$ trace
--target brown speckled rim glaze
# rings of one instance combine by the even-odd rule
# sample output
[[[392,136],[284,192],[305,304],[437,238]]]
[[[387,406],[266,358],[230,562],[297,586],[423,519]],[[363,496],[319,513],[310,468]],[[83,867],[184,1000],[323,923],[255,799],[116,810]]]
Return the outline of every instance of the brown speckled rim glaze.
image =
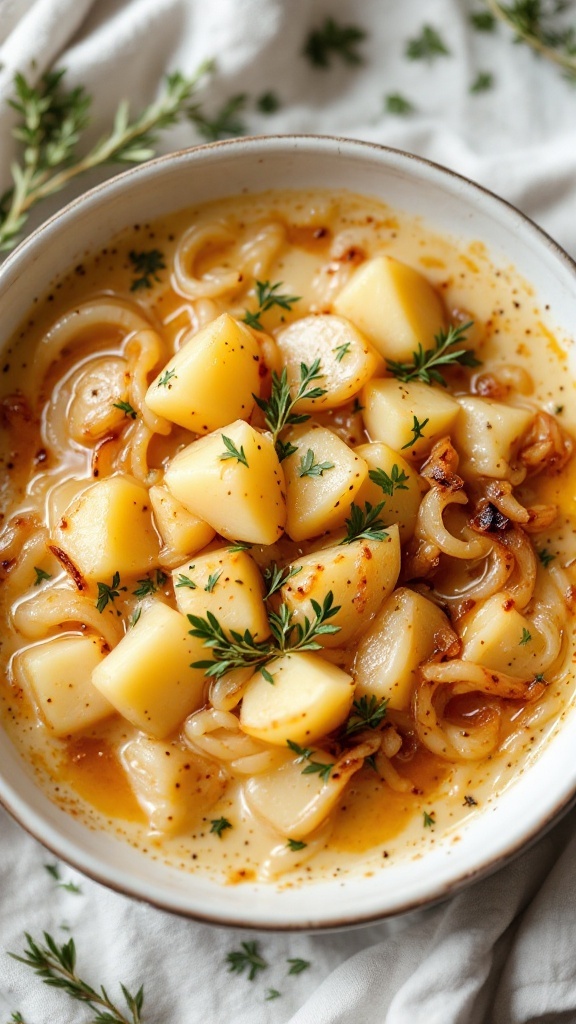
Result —
[[[361,164],[372,156],[382,165],[382,173],[402,171],[409,180],[413,168],[435,188],[444,188],[453,200],[467,203],[471,209],[483,205],[483,215],[502,221],[512,232],[515,226],[527,233],[537,252],[551,254],[566,278],[566,292],[576,314],[576,264],[549,235],[511,205],[489,190],[436,163],[402,151],[372,143],[328,136],[287,135],[250,137],[218,142],[173,153],[126,171],[78,197],[35,230],[5,261],[0,270],[0,309],[3,295],[57,233],[77,230],[83,212],[90,207],[106,209],[112,200],[119,201],[132,184],[160,176],[183,164],[192,167],[199,162],[228,161],[246,154],[256,163],[265,163],[266,157],[277,153],[335,161],[341,156]],[[156,908],[210,924],[265,931],[320,931],[363,926],[415,910],[432,906],[509,863],[513,858],[533,844],[567,812],[576,800],[576,775],[553,780],[557,795],[553,800],[547,800],[529,823],[520,821],[512,840],[501,842],[495,852],[470,857],[470,867],[457,869],[451,877],[440,882],[432,878],[424,893],[389,903],[375,899],[373,910],[339,913],[337,907],[321,905],[319,913],[305,912],[296,920],[279,912],[264,916],[252,907],[254,891],[266,891],[273,900],[278,891],[272,882],[256,888],[249,883],[243,885],[245,908],[241,913],[211,912],[205,908],[178,905],[178,900],[147,892],[144,885],[125,871],[120,882],[113,865],[91,855],[73,839],[63,835],[12,786],[4,765],[0,769],[0,803],[25,830],[57,856],[87,876],[121,894],[147,902]],[[386,890],[386,870],[373,879],[343,878],[343,886],[380,885],[380,890]],[[322,882],[301,887],[313,900],[324,891]],[[565,722],[545,744],[546,748],[574,724]],[[344,180],[337,188],[363,191]],[[194,884],[194,876],[183,871],[183,879]],[[282,894],[284,901],[290,900],[290,892]],[[222,885],[217,890],[225,892],[229,887]],[[478,815],[489,815],[488,807]],[[21,309],[19,321],[28,310]],[[426,222],[434,219],[422,213]],[[195,203],[193,193],[188,205]],[[26,767],[20,770],[29,777]],[[150,217],[160,216],[153,210]]]

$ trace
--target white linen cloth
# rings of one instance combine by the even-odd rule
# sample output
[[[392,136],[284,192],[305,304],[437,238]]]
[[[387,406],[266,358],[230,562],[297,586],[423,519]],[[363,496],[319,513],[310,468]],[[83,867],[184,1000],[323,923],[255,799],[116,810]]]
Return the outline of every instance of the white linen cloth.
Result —
[[[17,69],[33,79],[53,64],[68,68],[68,85],[83,84],[94,95],[90,139],[103,133],[121,97],[128,97],[135,112],[155,96],[163,73],[176,68],[189,75],[203,59],[217,57],[218,71],[197,96],[211,114],[232,94],[247,93],[246,120],[249,132],[328,132],[381,142],[431,158],[473,178],[520,206],[576,257],[576,89],[556,67],[513,42],[507,29],[484,35],[470,28],[469,13],[482,8],[481,0],[354,0],[0,0],[0,194],[9,183],[9,166],[15,151],[9,133],[15,116],[6,103]],[[44,929],[62,942],[74,934],[81,974],[94,985],[103,982],[114,997],[121,980],[134,992],[143,981],[147,1024],[563,1024],[576,1021],[576,892],[572,874],[576,845],[574,813],[509,866],[434,909],[358,930],[320,935],[248,934],[185,921],[119,896],[62,865],[62,879],[80,884],[80,894],[58,888],[43,866],[55,859],[0,812],[0,1017],[19,1010],[27,1024],[83,1024],[91,1015],[4,954],[22,949],[24,929],[39,937]],[[315,70],[301,57],[304,39],[327,16],[363,27],[368,36],[359,48],[366,63],[355,69],[336,60],[331,70]],[[252,982],[227,972],[225,953],[255,937],[271,966]],[[432,62],[405,59],[406,40],[419,34],[425,22],[438,29],[451,53]],[[29,223],[31,227],[109,171],[82,180],[37,209]],[[189,121],[163,135],[160,152],[201,141]],[[417,110],[405,119],[385,112],[383,96],[398,92],[413,102]],[[269,116],[257,112],[253,100],[270,89],[279,96],[281,109]],[[494,87],[483,94],[468,92],[479,71],[493,72]],[[311,968],[296,976],[287,976],[287,957],[308,959]],[[266,1001],[268,989],[281,991],[281,997]]]

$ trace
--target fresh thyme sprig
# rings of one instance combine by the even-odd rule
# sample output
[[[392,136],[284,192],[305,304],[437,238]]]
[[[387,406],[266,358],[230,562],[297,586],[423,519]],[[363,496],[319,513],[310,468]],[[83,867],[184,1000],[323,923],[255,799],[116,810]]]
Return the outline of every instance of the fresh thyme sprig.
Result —
[[[76,973],[76,949],[72,937],[66,944],[58,945],[50,934],[44,932],[44,944],[36,942],[29,933],[25,933],[27,944],[22,955],[8,954],[15,960],[33,968],[34,972],[49,986],[60,989],[73,999],[89,1007],[95,1014],[92,1024],[141,1024],[144,995],[142,985],[133,996],[123,984],[119,985],[130,1015],[125,1015],[111,999],[102,985],[98,992]]]
[[[471,321],[457,326],[451,325],[447,331],[441,330],[434,336],[435,346],[425,350],[420,342],[417,351],[413,352],[411,362],[399,362],[392,360],[386,360],[386,367],[393,376],[404,383],[416,380],[429,384],[435,382],[447,388],[447,382],[436,367],[457,364],[469,367],[476,367],[482,364],[470,349],[462,348],[455,349],[454,346],[462,343],[465,339],[466,333],[473,325]]]
[[[245,315],[242,320],[251,327],[260,331],[265,330],[261,322],[261,318],[264,313],[276,306],[285,310],[290,311],[294,303],[300,301],[300,297],[278,293],[278,289],[282,287],[282,282],[278,282],[272,285],[269,281],[255,281],[256,296],[258,304],[258,308],[255,312],[245,311]]]
[[[385,502],[380,503],[374,507],[367,501],[363,510],[353,502],[350,511],[350,517],[346,519],[347,535],[339,544],[350,544],[359,539],[382,541],[386,539],[388,535],[384,529],[385,523],[378,517],[384,508]]]
[[[376,729],[381,723],[386,715],[389,701],[386,697],[379,700],[373,693],[369,698],[365,695],[358,700],[353,702],[352,711],[344,727],[344,733],[347,737],[367,728]]]
[[[572,26],[565,27],[556,25],[553,19],[567,8],[566,0],[515,0],[511,3],[502,3],[498,0],[486,0],[492,15],[514,30],[517,40],[526,44],[546,58],[563,68],[571,79],[576,79],[576,28]]]
[[[315,454],[309,447],[305,456],[302,456],[300,461],[299,474],[300,477],[311,477],[322,476],[327,471],[334,468],[335,464],[327,461],[320,463],[314,462]]]
[[[423,431],[429,421],[429,417],[426,417],[423,421],[419,421],[416,415],[413,415],[413,424],[411,430],[413,437],[401,447],[401,451],[413,447],[414,445],[420,438],[425,437]]]
[[[328,619],[338,614],[340,607],[333,604],[333,595],[331,591],[326,595],[322,605],[311,599],[314,616],[311,620],[305,616],[303,624],[293,621],[293,613],[284,602],[277,611],[268,613],[272,637],[259,642],[247,628],[243,634],[231,629],[228,636],[214,613],[208,611],[205,617],[189,614],[188,618],[191,625],[190,635],[203,640],[205,647],[211,649],[213,656],[211,660],[200,660],[192,663],[192,667],[204,669],[206,677],[217,679],[232,669],[250,667],[255,670],[260,669],[269,683],[274,680],[266,668],[268,663],[282,654],[289,652],[320,650],[322,645],[316,640],[320,636],[338,632],[341,627],[328,623]]]
[[[370,480],[382,489],[387,496],[392,497],[396,490],[408,490],[406,483],[409,479],[406,473],[400,469],[398,465],[394,464],[391,469],[390,475],[380,467],[374,470],[370,470],[368,475]]]
[[[323,375],[318,357],[310,366],[304,363],[300,363],[300,381],[293,398],[290,390],[286,368],[283,369],[279,377],[275,371],[272,374],[272,386],[270,398],[265,400],[253,395],[260,409],[264,412],[266,425],[272,433],[278,456],[281,461],[297,451],[296,447],[289,442],[282,442],[278,437],[286,426],[303,423],[310,418],[308,414],[297,414],[292,411],[299,400],[319,398],[326,394],[326,389],[317,386],[311,387],[314,381],[319,380]]]
[[[96,605],[98,611],[102,613],[109,603],[114,603],[116,598],[120,597],[120,591],[127,591],[127,587],[120,585],[120,576],[118,572],[115,572],[110,585],[103,582],[97,582],[98,594]]]
[[[62,86],[65,70],[51,71],[45,74],[36,86],[31,85],[22,74],[16,74],[14,81],[16,98],[10,102],[21,118],[12,133],[23,145],[22,163],[14,162],[12,166],[13,185],[0,198],[0,251],[12,248],[18,241],[30,211],[41,200],[59,191],[74,178],[95,167],[112,163],[141,163],[154,155],[159,130],[176,123],[183,114],[200,78],[213,68],[212,61],[202,64],[193,77],[187,78],[177,71],[168,75],[163,95],[147,107],[134,120],[130,120],[129,105],[125,100],[119,104],[111,130],[82,157],[76,156],[76,147],[88,122],[88,114],[91,98],[81,86],[65,92]]]
[[[137,252],[134,250],[129,251],[129,258],[134,267],[134,271],[137,275],[132,282],[130,288],[131,292],[143,289],[141,288],[152,289],[154,281],[159,282],[162,280],[158,275],[158,271],[162,269],[166,269],[166,265],[164,261],[164,254],[158,249]]]
[[[264,569],[263,574],[264,580],[267,585],[267,590],[264,596],[264,600],[267,600],[283,586],[287,581],[295,576],[302,570],[303,566],[281,568],[274,562]]]
[[[246,467],[249,468],[243,445],[238,449],[231,438],[223,434],[221,436],[226,450],[218,456],[220,461],[225,461],[233,458]]]
[[[123,411],[126,417],[133,420],[137,419],[138,413],[129,402],[122,400],[116,403],[113,403],[113,407],[117,408],[121,411]]]
[[[213,118],[209,118],[204,114],[200,105],[194,105],[188,111],[188,117],[196,127],[200,135],[210,143],[224,138],[240,136],[247,134],[247,126],[240,116],[246,105],[247,95],[242,93],[229,97]]]
[[[41,568],[36,566],[34,566],[35,577],[33,586],[37,587],[43,582],[52,579],[52,575]]]

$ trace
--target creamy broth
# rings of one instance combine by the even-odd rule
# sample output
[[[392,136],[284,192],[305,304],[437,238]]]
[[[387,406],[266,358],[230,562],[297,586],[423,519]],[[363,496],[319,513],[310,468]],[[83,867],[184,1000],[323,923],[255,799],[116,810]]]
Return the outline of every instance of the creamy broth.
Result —
[[[457,843],[461,824],[491,804],[536,755],[572,700],[574,653],[575,470],[570,437],[576,433],[575,377],[569,359],[571,341],[554,331],[554,314],[510,265],[495,262],[480,240],[465,244],[436,234],[419,220],[360,196],[302,192],[246,196],[210,204],[123,232],[99,253],[89,253],[32,306],[29,319],[5,349],[0,405],[2,479],[1,704],[3,725],[48,796],[93,828],[107,829],[165,863],[234,883],[264,879],[289,887],[312,879],[379,870],[390,858],[419,856],[442,837]],[[476,470],[456,427],[440,431],[437,440],[450,436],[461,461],[450,462],[454,450],[398,443],[396,464],[414,473],[422,498],[435,492],[448,534],[476,554],[466,559],[431,550],[424,507],[402,540],[402,568],[349,642],[329,646],[312,656],[353,681],[347,710],[323,737],[298,741],[301,766],[332,763],[331,784],[343,770],[342,761],[366,735],[368,746],[332,808],[311,830],[282,831],[266,816],[263,794],[251,796],[249,779],[279,771],[296,759],[284,741],[268,743],[249,724],[238,739],[227,715],[238,721],[246,680],[231,689],[206,681],[196,708],[169,731],[152,739],[182,766],[170,785],[183,819],[163,806],[163,795],[141,788],[125,753],[144,731],[116,712],[86,726],[56,735],[41,705],[25,655],[63,637],[90,640],[99,665],[133,632],[152,606],[174,609],[189,585],[176,582],[207,552],[228,548],[243,537],[215,535],[186,551],[169,546],[156,517],[152,543],[163,550],[138,570],[96,576],[79,570],[66,546],[66,518],[89,485],[118,477],[160,489],[172,460],[194,443],[197,433],[146,406],[146,390],[165,373],[173,354],[225,312],[238,320],[257,343],[261,400],[270,395],[272,371],[282,372],[283,337],[302,317],[338,315],[338,300],[361,269],[385,254],[423,274],[443,302],[446,325],[471,322],[463,341],[482,365],[443,367],[448,387],[423,385],[436,394],[493,402],[526,412],[527,419],[500,478]],[[386,601],[401,588],[446,613],[451,632],[427,654],[405,705],[389,707],[377,728],[345,733],[352,697],[380,700],[384,692],[358,682],[365,642]],[[507,672],[484,661],[483,668],[502,677],[481,693],[480,670],[462,687],[462,675],[443,678],[437,667],[459,662],[474,645],[474,615],[501,593],[522,625],[516,644],[521,649],[537,642],[551,653],[542,671],[516,670],[513,651]],[[385,358],[366,334],[375,363],[368,382],[335,408],[312,410],[310,419],[355,450],[384,439],[365,429],[370,382],[385,377]],[[286,567],[341,542],[343,518],[303,537],[282,535],[268,544],[252,542],[247,554],[262,571],[273,562]],[[278,284],[277,294],[298,299],[262,312],[262,331],[244,327],[245,312],[258,309],[255,281]],[[134,255],[153,251],[159,254],[145,282]],[[264,413],[256,407],[247,417],[258,431],[266,432]],[[221,754],[233,730],[239,757]],[[426,735],[428,713],[438,716],[440,732]],[[327,782],[311,771],[308,784],[320,790]],[[440,481],[439,464],[461,482]],[[525,582],[537,566],[536,581],[527,595]],[[226,424],[199,433],[228,434]],[[88,303],[107,314],[83,315]],[[98,371],[88,395],[85,374]],[[303,424],[284,434],[297,442]],[[457,508],[456,494],[467,494],[469,504]],[[481,756],[469,757],[475,735]],[[490,590],[490,573],[501,584]]]

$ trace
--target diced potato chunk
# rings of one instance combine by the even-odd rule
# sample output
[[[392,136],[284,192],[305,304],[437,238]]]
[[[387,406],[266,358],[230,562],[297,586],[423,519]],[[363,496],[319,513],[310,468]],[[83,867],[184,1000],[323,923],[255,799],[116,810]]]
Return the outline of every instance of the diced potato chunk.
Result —
[[[463,620],[462,637],[463,641],[462,658],[500,672],[529,678],[541,671],[545,645],[541,635],[524,615],[519,612],[508,594],[498,592],[474,609]]]
[[[215,530],[208,524],[186,509],[164,486],[154,485],[148,490],[154,514],[154,520],[165,547],[171,551],[185,555],[192,555],[206,546],[215,537]]]
[[[100,638],[74,635],[57,637],[28,648],[17,654],[14,665],[17,679],[32,698],[48,728],[56,736],[64,736],[90,726],[114,713],[114,708],[91,683],[91,671],[105,659],[106,647]]]
[[[159,544],[152,520],[150,501],[147,489],[130,478],[118,475],[98,481],[88,487],[68,506],[53,533],[53,540],[68,556],[83,576],[93,579],[106,580],[116,572],[129,574],[145,570],[158,563]]]
[[[294,652],[275,659],[266,666],[274,681],[272,685],[259,670],[246,685],[240,715],[240,726],[246,733],[271,744],[283,746],[290,740],[302,745],[314,742],[340,725],[348,715],[353,700],[354,682],[350,675],[322,659],[318,654],[307,652]]]
[[[422,489],[418,475],[408,462],[389,446],[379,441],[358,446],[354,452],[368,464],[369,476],[358,493],[357,502],[362,508],[368,501],[374,508],[384,500],[385,506],[380,515],[386,523],[397,523],[401,540],[404,544],[413,536],[419,507],[422,499]]]
[[[121,752],[121,761],[138,802],[147,815],[151,831],[165,833],[177,834],[198,826],[223,793],[226,785],[225,776],[215,763],[203,758],[173,742],[164,742],[140,736],[125,744]]]
[[[475,476],[483,475],[505,480],[510,474],[510,464],[515,458],[523,435],[529,427],[534,414],[531,410],[503,404],[486,398],[471,396],[462,396],[457,399],[462,411],[458,419],[452,440],[462,458],[460,470],[463,474],[470,473]]]
[[[190,667],[192,662],[206,659],[207,653],[202,641],[189,635],[190,626],[185,616],[160,602],[156,602],[143,610],[139,619],[113,650],[92,672],[92,682],[122,716],[144,732],[154,737],[163,738],[173,731],[189,714],[203,704],[205,681],[204,670]]]
[[[307,316],[295,321],[278,335],[277,340],[287,371],[288,381],[292,395],[297,392],[301,381],[301,364],[311,365],[318,358],[320,365],[321,376],[310,384],[310,388],[322,388],[326,393],[320,397],[300,400],[296,408],[300,412],[334,408],[352,399],[373,375],[380,361],[376,354],[352,323],[342,317],[325,314]]]
[[[258,395],[260,387],[259,369],[261,356],[259,345],[247,327],[226,312],[192,336],[166,365],[149,387],[145,402],[154,413],[199,434],[207,434],[239,418],[248,418],[254,407],[253,393]]]
[[[320,826],[334,808],[349,780],[349,774],[341,773],[338,778],[329,777],[324,783],[317,774],[303,774],[303,765],[292,758],[278,769],[257,775],[249,779],[245,787],[245,795],[249,808],[281,835],[298,840],[306,837]],[[320,763],[330,763],[333,759],[321,751],[313,751],[313,760]]]
[[[240,419],[223,429],[199,439],[177,454],[166,471],[165,482],[172,494],[190,511],[208,523],[220,534],[226,538],[261,544],[273,544],[283,533],[286,516],[284,475],[270,436],[259,432]],[[244,462],[231,455],[223,438],[228,439],[244,457]]]
[[[441,389],[419,382],[403,383],[393,378],[372,380],[364,387],[362,401],[364,408],[363,415],[366,428],[372,440],[383,442],[396,451],[404,454],[405,458],[411,462],[419,460],[429,452],[433,444],[439,437],[450,433],[460,413],[460,407],[457,401]]]
[[[427,279],[413,268],[387,255],[382,255],[369,260],[359,267],[334,301],[335,312],[350,319],[367,337],[385,358],[398,361],[408,360],[421,343],[425,349],[433,344],[434,335],[446,326],[446,316],[441,298]]]
[[[399,588],[389,597],[359,646],[354,666],[357,697],[374,695],[377,699],[388,698],[390,708],[402,710],[409,706],[413,690],[417,681],[417,667],[431,657],[436,648],[435,636],[439,631],[450,628],[448,619],[436,605],[421,595],[406,588]]]
[[[291,538],[296,541],[307,539],[342,525],[349,514],[351,505],[368,474],[368,466],[335,433],[316,424],[307,424],[289,435],[289,441],[297,447],[297,451],[282,462],[286,481],[286,496],[287,508],[286,531]],[[302,475],[305,468],[304,460],[310,460],[309,451],[313,457],[313,465],[329,463],[330,467],[320,473]]]
[[[225,630],[235,630],[243,633],[247,628],[258,641],[264,639],[271,633],[262,594],[263,590],[262,577],[255,562],[247,551],[232,551],[227,548],[221,548],[196,557],[193,564],[186,563],[173,571],[173,580],[178,608],[185,615],[191,614],[204,617],[209,611],[216,616]]]
[[[340,627],[338,633],[322,635],[318,639],[325,647],[342,647],[365,631],[382,603],[393,590],[400,571],[400,547],[398,527],[394,525],[387,529],[388,536],[383,540],[358,540],[348,545],[340,545],[316,551],[293,562],[291,568],[300,570],[282,587],[282,599],[294,613],[294,622],[303,623],[305,617],[312,621],[315,614],[311,603],[313,599],[321,606],[328,592],[332,591],[335,605],[340,606],[340,610],[328,623]]]

